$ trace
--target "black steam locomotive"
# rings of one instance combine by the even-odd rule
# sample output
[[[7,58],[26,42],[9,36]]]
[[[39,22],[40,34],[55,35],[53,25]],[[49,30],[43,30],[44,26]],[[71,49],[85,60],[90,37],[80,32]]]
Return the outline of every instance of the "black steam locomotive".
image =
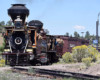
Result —
[[[25,4],[13,4],[11,8],[9,9],[8,10],[8,14],[11,18],[12,22],[13,22],[14,26],[5,27],[6,31],[5,40],[6,45],[4,51],[2,55],[5,56],[6,64],[11,65],[27,65],[32,64],[30,65],[35,65],[36,63],[47,64],[51,62],[53,62],[58,59],[56,55],[56,38],[53,36],[46,36],[46,35],[43,29],[42,28],[43,24],[42,22],[37,20],[33,20],[28,23],[27,22],[27,18],[29,14],[29,10],[25,7]],[[40,35],[43,37],[39,39],[38,35]],[[50,43],[49,47],[48,44],[48,43]]]

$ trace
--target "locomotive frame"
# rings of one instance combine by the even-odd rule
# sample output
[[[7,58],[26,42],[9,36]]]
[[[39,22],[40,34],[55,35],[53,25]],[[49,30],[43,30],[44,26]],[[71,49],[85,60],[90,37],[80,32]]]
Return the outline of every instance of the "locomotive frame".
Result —
[[[10,46],[8,44],[8,40],[6,37],[6,44],[4,51],[5,52],[1,55],[5,55],[6,64],[9,65],[13,66],[16,65],[31,65],[29,64],[34,65],[36,65],[36,63],[47,64],[51,63],[57,60],[56,51],[55,49],[49,49],[48,46],[47,46],[45,51],[41,51],[41,50],[37,45],[38,40],[37,37],[37,28],[33,27],[27,27],[28,33],[30,34],[33,29],[35,32],[35,38],[34,36],[35,40],[35,44],[33,45],[31,45],[29,44],[26,49],[26,52],[24,53],[20,51],[19,52],[17,51],[12,51],[11,53]],[[15,27],[5,27],[6,29],[6,36],[7,37],[11,36],[8,34],[12,34],[14,32],[13,29]],[[30,59],[33,54],[34,58],[35,59],[30,60]],[[50,39],[53,38],[51,39],[55,38],[50,36],[49,39]],[[37,53],[39,50],[40,52],[37,54]],[[32,50],[32,53],[29,52]],[[46,41],[48,40],[43,40]],[[38,50],[36,49],[39,48]],[[29,38],[31,38],[30,36]],[[45,59],[46,57],[46,61]],[[44,62],[43,60],[44,58]],[[12,33],[9,33],[10,32]]]

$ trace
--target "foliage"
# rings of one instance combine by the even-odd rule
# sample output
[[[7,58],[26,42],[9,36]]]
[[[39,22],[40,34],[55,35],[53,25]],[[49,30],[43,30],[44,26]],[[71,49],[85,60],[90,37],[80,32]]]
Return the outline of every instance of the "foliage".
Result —
[[[28,70],[29,73],[35,73],[35,72],[31,66]]]
[[[90,34],[88,30],[85,35],[85,39],[89,39],[88,40],[90,39]]]
[[[1,46],[0,48],[0,52],[3,52],[4,50],[4,46]]]
[[[94,49],[92,46],[88,46],[89,56],[90,57],[91,57],[93,62],[98,61],[96,60],[100,57],[98,55],[100,54],[98,52],[95,47]]]
[[[92,58],[90,57],[86,57],[88,58],[83,58],[82,61],[88,68],[91,64]]]
[[[3,29],[5,26],[5,21],[1,21],[0,24],[0,32],[3,32],[5,30]]]
[[[78,39],[80,37],[79,33],[78,35]]]
[[[0,45],[0,52],[3,52],[4,50],[5,44],[6,46],[5,40],[4,38],[4,42],[3,42],[1,47]]]
[[[67,63],[73,62],[73,59],[70,53],[68,52],[66,52],[62,57],[63,61]]]
[[[12,23],[12,21],[10,19],[6,24],[6,26],[13,26]]]
[[[44,29],[44,31],[48,36],[49,32],[48,29]]]
[[[88,57],[89,53],[88,54],[88,49],[86,45],[81,45],[83,46],[77,46],[72,49],[73,56],[74,60],[78,60],[76,61],[81,62],[82,60],[82,58]]]
[[[64,35],[69,36],[69,33],[68,32]]]
[[[75,35],[73,36],[78,38],[78,34],[75,30],[74,34]]]
[[[71,34],[70,37],[73,37]]]
[[[80,35],[75,31],[74,33],[74,37],[79,38],[80,38]]]
[[[0,61],[0,67],[4,67],[5,65],[5,61],[6,60],[2,59]]]
[[[6,29],[3,28],[6,26],[13,26],[12,21],[9,20],[5,25],[5,21],[0,21],[0,32],[2,32]]]
[[[79,79],[73,78],[63,78],[63,80],[77,80]]]
[[[0,26],[4,27],[5,25],[5,21],[1,21],[0,24]]]
[[[75,59],[79,62],[82,62],[82,58],[85,58],[90,57],[91,58],[93,62],[97,61],[98,57],[99,54],[97,50],[91,46],[81,45],[83,46],[77,46],[72,49],[73,57]]]

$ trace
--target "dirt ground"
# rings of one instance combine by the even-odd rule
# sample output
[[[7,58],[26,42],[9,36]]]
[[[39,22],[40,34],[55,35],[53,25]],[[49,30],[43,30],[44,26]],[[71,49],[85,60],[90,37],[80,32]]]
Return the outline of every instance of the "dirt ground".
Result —
[[[83,63],[75,63],[75,64],[55,64],[55,65],[49,65],[47,66],[47,65],[46,66],[30,66],[34,68],[41,68],[41,69],[60,70],[60,71],[77,72],[78,73],[90,74],[90,75],[99,75],[100,76],[100,64],[97,64],[88,68],[85,67],[85,68],[81,68],[83,66],[84,67],[84,64]],[[29,66],[26,67],[22,67],[22,68],[29,68]],[[19,67],[21,67],[20,65]],[[18,67],[18,66],[17,66]]]
[[[86,68],[82,68],[84,69],[80,68],[85,65],[82,63],[76,63],[74,64],[59,64],[48,66],[37,66],[34,68],[41,68],[46,69],[59,70],[64,71],[75,72],[87,74],[95,75],[99,75],[100,77],[100,64],[97,64],[93,66]]]
[[[2,46],[3,40],[2,34],[0,32],[0,46]]]

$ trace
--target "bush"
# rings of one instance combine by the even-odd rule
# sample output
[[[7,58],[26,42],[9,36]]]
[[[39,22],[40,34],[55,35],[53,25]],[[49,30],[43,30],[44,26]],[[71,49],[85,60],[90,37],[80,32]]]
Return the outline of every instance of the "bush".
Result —
[[[2,59],[0,61],[0,67],[6,66],[5,65],[5,61],[6,60]]]
[[[72,53],[66,52],[67,53],[63,54],[62,59],[58,62],[60,63],[64,63],[77,62],[83,62],[88,66],[89,66],[91,62],[97,62],[95,61],[100,60],[100,53],[96,50],[97,49],[92,47],[92,46],[80,45],[82,46],[76,46],[72,48]],[[85,62],[85,60],[86,60],[86,61]]]
[[[72,49],[73,57],[75,59],[79,62],[82,62],[82,58],[84,58],[91,57],[93,62],[97,61],[98,58],[100,58],[99,54],[97,50],[91,46],[81,45],[83,46],[77,46]]]
[[[83,58],[82,61],[88,68],[91,64],[92,58],[90,57],[86,58]]]
[[[0,48],[0,52],[3,52],[4,50],[4,46],[1,46]]]
[[[5,64],[5,60],[3,59],[1,59],[0,62],[1,64]]]
[[[85,58],[89,56],[88,49],[89,48],[85,45],[81,45],[83,46],[77,46],[72,49],[73,57],[76,61],[77,59],[77,62],[82,62],[82,58]]]
[[[35,73],[34,69],[31,67],[28,69],[29,74],[30,73]]]
[[[93,62],[97,61],[97,60],[99,57],[99,53],[96,49],[96,48],[91,47],[93,46],[88,46],[89,56],[90,57],[91,57]]]
[[[73,57],[72,59],[71,53],[67,52],[62,56],[63,61],[67,63],[69,63],[73,62]]]

